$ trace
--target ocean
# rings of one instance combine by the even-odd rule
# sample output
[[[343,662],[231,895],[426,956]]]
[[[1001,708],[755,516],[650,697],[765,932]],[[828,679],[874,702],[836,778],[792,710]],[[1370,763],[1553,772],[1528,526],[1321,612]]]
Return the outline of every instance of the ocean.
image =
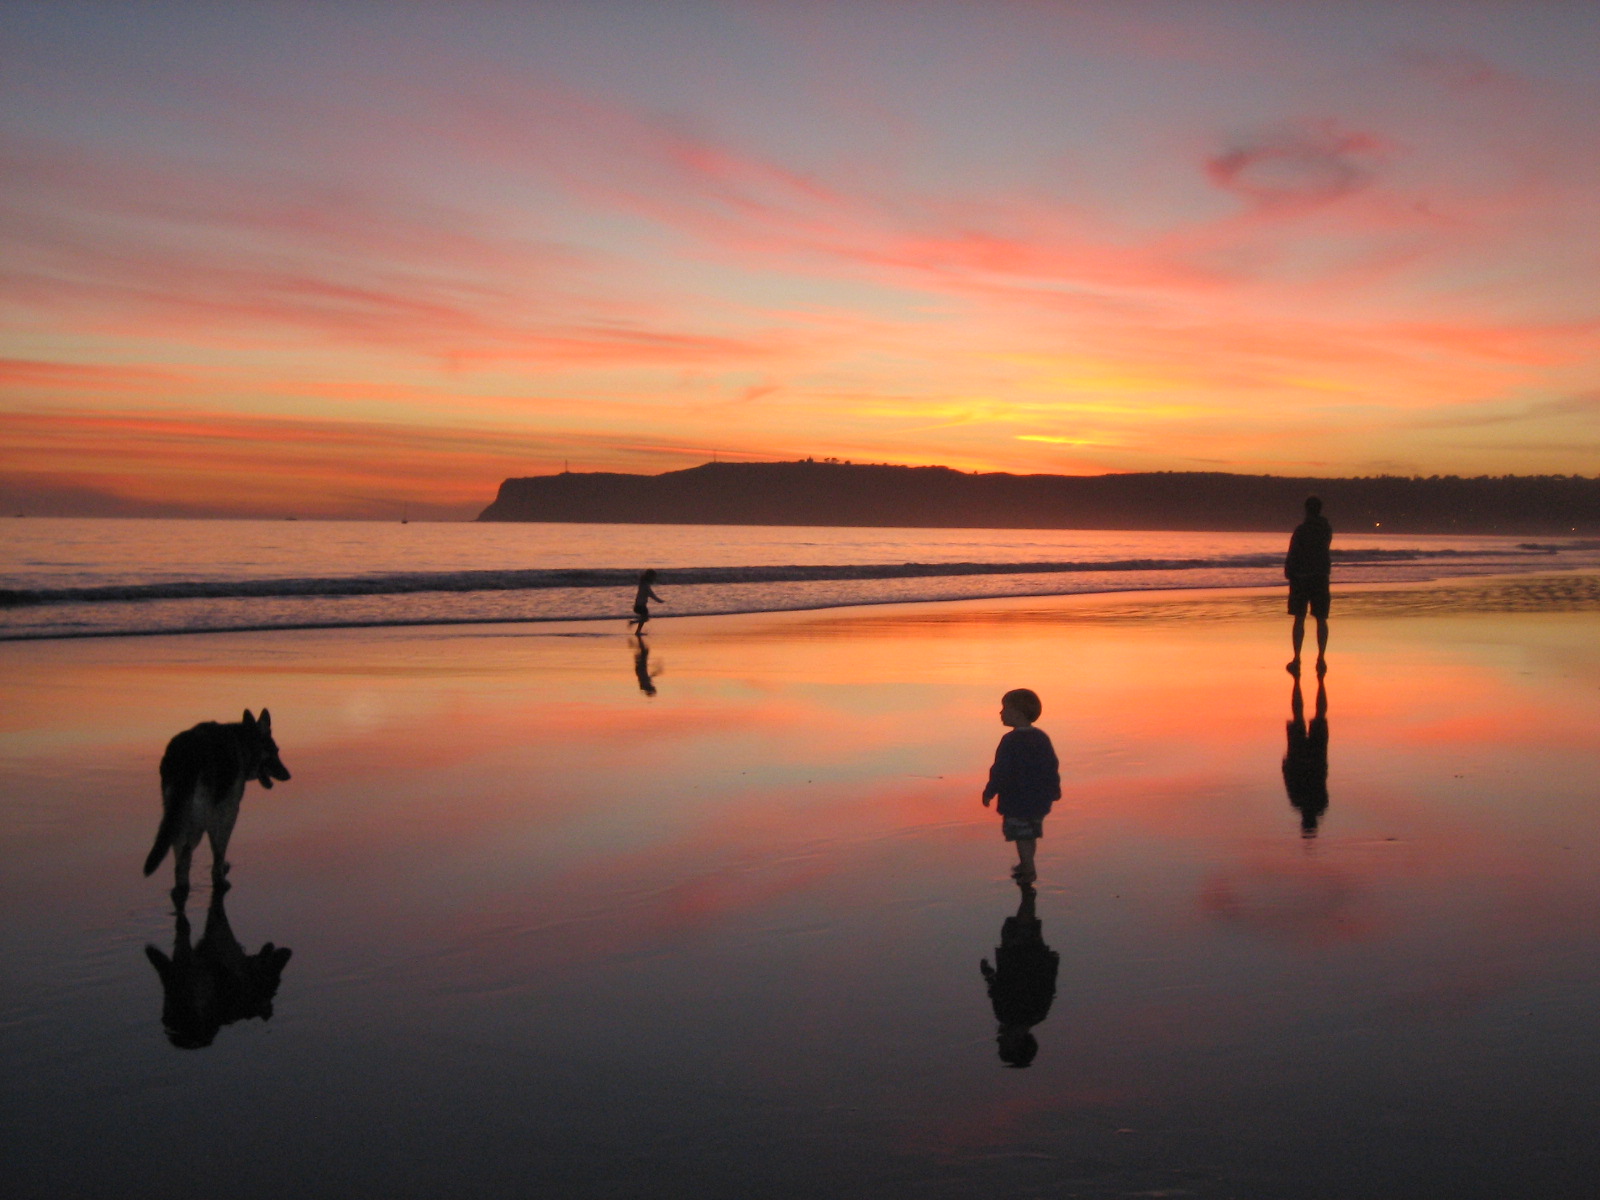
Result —
[[[626,618],[639,570],[658,569],[659,617],[1028,595],[1282,585],[1281,562],[1289,533],[769,527],[734,526],[28,518],[0,523],[0,640],[259,630]],[[1543,572],[1600,567],[1600,542],[1591,540],[1396,535],[1341,531],[1335,537],[1335,583],[1419,581],[1447,576]]]

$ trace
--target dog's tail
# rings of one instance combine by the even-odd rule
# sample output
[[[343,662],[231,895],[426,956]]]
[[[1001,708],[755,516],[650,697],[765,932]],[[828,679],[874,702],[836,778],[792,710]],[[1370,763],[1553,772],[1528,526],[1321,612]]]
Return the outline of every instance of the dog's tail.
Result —
[[[177,839],[183,813],[183,801],[195,788],[199,775],[192,748],[198,728],[172,738],[167,747],[159,767],[163,805],[163,816],[153,844],[144,864],[143,873],[147,878],[155,871]]]
[[[169,763],[163,759],[163,815],[151,849],[144,863],[143,873],[147,878],[156,870],[176,840],[182,813],[182,807],[179,801],[180,791],[184,784],[193,782],[171,777],[178,772],[169,772]]]
[[[156,870],[172,846],[176,835],[177,813],[174,807],[168,807],[164,813],[162,821],[159,827],[152,847],[144,863],[143,873],[147,878]]]

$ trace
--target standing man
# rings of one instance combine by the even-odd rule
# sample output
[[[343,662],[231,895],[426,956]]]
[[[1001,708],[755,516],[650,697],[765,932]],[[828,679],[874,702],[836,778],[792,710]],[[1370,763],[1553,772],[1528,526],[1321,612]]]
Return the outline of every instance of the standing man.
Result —
[[[1305,519],[1293,532],[1285,562],[1284,572],[1289,584],[1288,611],[1293,618],[1292,639],[1294,657],[1287,665],[1287,670],[1297,678],[1300,674],[1306,612],[1309,608],[1316,621],[1318,652],[1315,671],[1320,678],[1326,671],[1325,653],[1328,636],[1331,564],[1330,546],[1333,532],[1329,523],[1321,514],[1322,502],[1314,496],[1305,500]]]

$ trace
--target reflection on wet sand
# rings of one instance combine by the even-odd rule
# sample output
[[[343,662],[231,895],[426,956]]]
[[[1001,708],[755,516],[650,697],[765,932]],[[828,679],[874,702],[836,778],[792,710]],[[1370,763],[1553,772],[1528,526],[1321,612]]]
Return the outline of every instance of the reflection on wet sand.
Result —
[[[273,1001],[292,950],[267,943],[254,955],[247,954],[234,935],[225,910],[224,889],[213,890],[203,935],[197,945],[191,946],[190,924],[182,907],[177,908],[173,950],[170,956],[147,944],[145,954],[160,977],[164,994],[162,1021],[170,1043],[181,1049],[197,1049],[210,1045],[223,1025],[253,1018],[271,1019]]]
[[[6,831],[13,909],[0,931],[9,977],[0,1051],[12,1066],[0,1154],[17,1200],[138,1192],[274,1200],[288,1181],[339,1168],[319,1190],[364,1195],[773,1196],[1135,1195],[1565,1197],[1600,1175],[1600,1082],[1589,1054],[1599,990],[1593,728],[1600,722],[1600,644],[1594,615],[1360,617],[1342,596],[1341,718],[1340,809],[1307,841],[1271,761],[1286,756],[1281,594],[1226,622],[1206,595],[1149,597],[1143,623],[1095,619],[1112,601],[1060,599],[919,608],[684,621],[647,660],[678,656],[663,699],[640,693],[633,645],[556,630],[371,631],[83,641],[7,649],[0,773],[20,781]],[[140,929],[170,879],[139,882],[156,749],[209,708],[267,687],[298,800],[250,810],[228,853],[250,872],[227,897],[252,947],[331,912],[312,965],[281,976],[288,1006],[322,994],[312,1021],[276,1007],[270,1023],[182,1020],[201,982],[174,983],[167,1024],[215,1038],[203,1056],[169,1050],[140,950],[150,940],[181,964],[169,909]],[[1027,905],[1019,915],[978,800],[997,679],[1026,681],[1046,698],[1072,801],[1049,848],[1067,895],[1040,888],[1062,958],[1093,963],[1092,978],[1063,980]],[[1317,680],[1306,671],[1294,736],[1312,746]],[[203,874],[188,916],[206,923]],[[224,1154],[171,1153],[172,1145],[227,1147]]]
[[[993,966],[986,958],[979,963],[998,1024],[997,1045],[1000,1059],[1009,1067],[1027,1068],[1038,1054],[1038,1043],[1031,1030],[1046,1019],[1055,996],[1059,957],[1042,939],[1042,922],[1036,917],[1036,891],[1030,883],[1020,882],[1021,899],[1017,913],[1005,919]]]
[[[634,669],[639,688],[646,696],[653,696],[658,693],[654,681],[662,669],[658,666],[652,671],[649,660],[650,650],[648,644],[641,635],[630,639],[630,644],[634,650]]]
[[[1298,676],[1294,682],[1291,698],[1291,718],[1286,724],[1287,744],[1282,763],[1282,775],[1290,804],[1300,813],[1302,838],[1316,838],[1320,822],[1329,805],[1327,785],[1328,749],[1327,696],[1325,682],[1319,678],[1313,718],[1308,725],[1305,717],[1304,698]]]

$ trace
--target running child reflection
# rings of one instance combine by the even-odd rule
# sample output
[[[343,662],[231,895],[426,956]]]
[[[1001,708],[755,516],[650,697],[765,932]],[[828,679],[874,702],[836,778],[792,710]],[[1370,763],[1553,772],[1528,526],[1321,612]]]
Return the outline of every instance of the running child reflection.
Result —
[[[658,693],[654,681],[661,671],[661,667],[651,668],[649,659],[650,651],[648,644],[643,637],[636,637],[629,640],[634,652],[633,660],[636,679],[640,690],[647,696],[653,697]]]
[[[1031,883],[1018,882],[1021,898],[1017,913],[1004,920],[993,966],[986,958],[979,963],[998,1026],[997,1043],[999,1057],[1007,1067],[1027,1068],[1038,1054],[1038,1043],[1031,1030],[1046,1019],[1055,996],[1060,954],[1050,949],[1042,938],[1042,922],[1036,917],[1036,893]]]

